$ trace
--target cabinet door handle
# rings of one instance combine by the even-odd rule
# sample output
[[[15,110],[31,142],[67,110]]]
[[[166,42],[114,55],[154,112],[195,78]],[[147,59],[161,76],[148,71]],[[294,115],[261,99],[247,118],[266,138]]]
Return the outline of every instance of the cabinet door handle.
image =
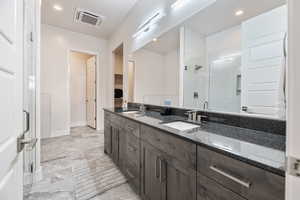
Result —
[[[166,179],[166,171],[167,167],[166,166],[167,164],[165,160],[163,159],[161,159],[160,162],[160,183],[163,183]]]
[[[155,174],[156,178],[159,178],[160,177],[160,173],[157,172],[159,172],[158,167],[158,162],[160,162],[160,159],[157,155],[155,162]]]
[[[130,145],[128,145],[128,150],[131,152],[136,152],[138,150],[136,148]]]
[[[251,184],[250,182],[247,182],[240,179],[232,175],[231,175],[220,169],[215,166],[210,166],[210,169],[219,174],[225,177],[226,177],[231,180],[247,188],[250,188]]]

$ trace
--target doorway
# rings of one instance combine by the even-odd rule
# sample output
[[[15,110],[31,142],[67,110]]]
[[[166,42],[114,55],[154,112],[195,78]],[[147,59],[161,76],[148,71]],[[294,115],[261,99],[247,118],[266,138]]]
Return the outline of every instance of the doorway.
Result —
[[[113,51],[114,63],[114,102],[114,106],[117,107],[122,107],[123,103],[123,44],[121,45]]]
[[[70,107],[70,127],[88,126],[95,129],[97,128],[97,105],[97,85],[96,76],[97,56],[93,54],[70,50],[70,55],[69,61],[70,65],[69,72],[70,73],[69,77]]]

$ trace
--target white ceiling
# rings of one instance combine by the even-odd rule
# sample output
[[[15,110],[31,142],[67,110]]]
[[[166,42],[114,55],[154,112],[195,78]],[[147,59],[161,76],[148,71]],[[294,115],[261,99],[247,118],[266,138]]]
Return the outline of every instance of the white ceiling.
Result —
[[[42,23],[52,25],[71,30],[71,31],[84,33],[98,37],[107,38],[112,34],[123,21],[126,17],[129,12],[133,7],[138,0],[42,0]],[[74,22],[74,15],[77,8],[85,9],[90,11],[101,15],[105,17],[104,21],[100,28],[90,27],[90,26]],[[52,8],[54,4],[58,4],[63,7],[63,11],[56,11]]]
[[[240,24],[244,21],[248,19],[280,6],[287,2],[284,0],[217,0],[216,3],[200,12],[186,22],[185,25],[190,26],[193,30],[205,35],[209,35],[223,30]],[[244,10],[244,15],[236,17],[234,13],[238,10]]]
[[[203,35],[209,35],[229,28],[240,24],[244,21],[250,18],[261,14],[272,9],[281,6],[287,2],[284,0],[217,0],[216,3],[205,9],[200,12],[186,21],[184,25]],[[152,42],[146,45],[144,48],[155,52],[164,54],[179,47],[179,27],[176,27],[160,37],[157,42]],[[244,15],[240,16],[235,16],[235,12],[240,9],[244,10]]]

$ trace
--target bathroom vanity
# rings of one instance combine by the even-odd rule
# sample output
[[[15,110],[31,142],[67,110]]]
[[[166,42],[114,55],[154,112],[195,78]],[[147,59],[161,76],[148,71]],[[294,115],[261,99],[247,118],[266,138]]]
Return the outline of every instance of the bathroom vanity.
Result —
[[[285,188],[285,151],[285,137],[281,135],[242,127],[208,121],[193,129],[182,131],[165,125],[166,123],[176,121],[187,122],[185,117],[178,115],[161,116],[159,112],[147,111],[143,116],[138,112],[133,112],[115,108],[113,109],[105,109],[105,152],[115,163],[126,177],[134,190],[145,200],[245,200],[283,200]]]

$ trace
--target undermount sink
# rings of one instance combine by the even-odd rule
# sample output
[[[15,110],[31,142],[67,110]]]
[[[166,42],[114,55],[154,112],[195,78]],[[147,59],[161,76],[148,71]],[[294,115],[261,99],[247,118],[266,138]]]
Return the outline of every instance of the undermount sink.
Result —
[[[132,115],[137,118],[142,117],[145,115],[139,111],[125,111],[121,113],[125,114],[129,114]]]
[[[199,127],[201,126],[190,123],[181,121],[177,121],[177,122],[166,123],[162,125],[169,127],[170,128],[171,128],[181,131],[186,131],[191,130],[197,128],[201,128]]]
[[[125,111],[121,113],[125,114],[139,114],[141,112],[139,111]]]

